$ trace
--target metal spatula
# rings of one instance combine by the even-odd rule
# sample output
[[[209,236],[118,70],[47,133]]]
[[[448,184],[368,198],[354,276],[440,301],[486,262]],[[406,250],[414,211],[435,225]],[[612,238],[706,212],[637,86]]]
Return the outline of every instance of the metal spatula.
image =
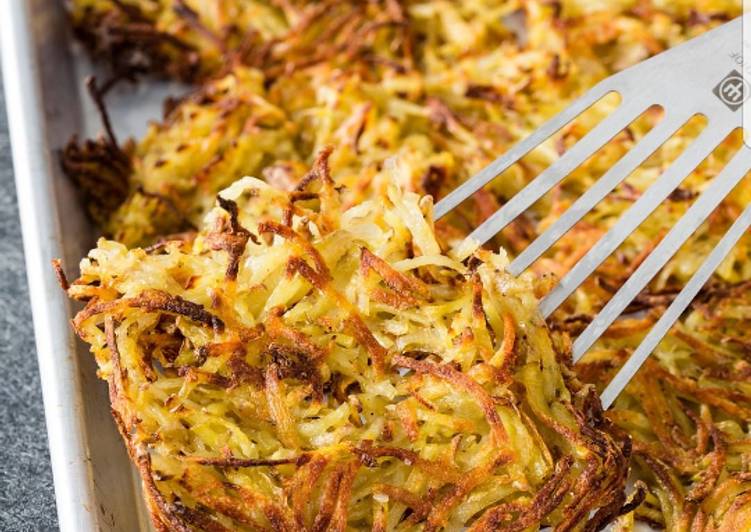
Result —
[[[606,95],[615,91],[622,97],[619,107],[475,230],[469,236],[483,245],[650,107],[657,104],[664,109],[664,118],[572,205],[560,218],[521,253],[508,267],[511,274],[518,275],[537,259],[692,117],[698,114],[706,116],[707,124],[701,133],[617,222],[574,266],[540,304],[542,315],[547,317],[627,238],[732,131],[743,126],[742,106],[751,94],[751,86],[743,79],[742,40],[743,16],[703,35],[605,79],[510,150],[453,191],[435,206],[436,219],[442,217]],[[751,148],[744,145],[705,190],[577,339],[573,347],[573,360],[578,361],[730,192],[751,169]],[[751,224],[750,205],[744,211],[605,390],[602,397],[603,406],[607,409]]]

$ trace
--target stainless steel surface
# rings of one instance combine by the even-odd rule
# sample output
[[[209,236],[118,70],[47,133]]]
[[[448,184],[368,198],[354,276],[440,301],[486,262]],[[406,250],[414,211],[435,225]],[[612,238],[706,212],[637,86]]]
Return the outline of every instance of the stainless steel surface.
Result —
[[[611,91],[606,83],[602,83],[593,88],[560,113],[548,121],[506,153],[494,161],[449,194],[435,206],[434,216],[437,221],[494,178],[509,168],[513,164],[582,113]]]
[[[648,107],[642,99],[633,103],[625,102],[620,105],[613,114],[607,117],[588,133],[542,173],[472,232],[468,238],[484,244],[492,238],[502,229],[537,201],[592,155],[601,148],[641,114]],[[653,150],[660,146],[655,143]]]
[[[626,154],[566,211],[559,220],[541,235],[509,265],[508,272],[518,276],[536,260],[685,123],[696,115],[704,115],[708,124],[699,136],[622,216],[612,228],[586,253],[539,304],[543,317],[549,317],[629,236],[731,132],[743,126],[743,114],[741,108],[751,89],[738,73],[737,58],[743,50],[743,16],[716,29],[605,79],[573,104],[459,187],[436,205],[436,217],[443,216],[607,94],[616,91],[622,101],[613,113],[602,121],[469,235],[468,239],[479,245],[484,244],[537,201],[648,108],[656,104],[664,110],[666,116],[631,151]],[[737,184],[751,169],[751,149],[744,144],[734,158],[714,180],[577,339],[573,346],[573,360],[579,360]],[[626,377],[610,384],[608,397],[610,402],[629,381]],[[667,330],[658,336],[658,328],[649,341],[655,343]],[[639,367],[631,367],[631,376]]]
[[[582,333],[578,337],[573,345],[573,360],[577,362],[624,310],[686,241],[751,169],[751,150],[742,148],[692,205],[676,224],[670,230],[649,255],[640,265]]]
[[[0,45],[27,268],[60,526],[63,531],[145,530],[149,528],[137,485],[123,446],[111,420],[105,384],[97,380],[95,364],[83,346],[75,339],[68,323],[75,310],[58,286],[49,263],[53,258],[62,257],[68,273],[75,274],[78,261],[92,245],[95,235],[79,206],[74,189],[60,171],[56,153],[74,132],[90,138],[100,130],[92,105],[83,95],[82,78],[90,66],[72,51],[62,3],[45,0],[0,0]],[[572,151],[519,204],[532,202],[584,159],[587,151],[595,149],[643,110],[657,93],[623,77],[605,81],[435,207],[438,218],[614,89],[631,97],[609,122],[587,137],[585,146]],[[724,110],[717,105],[697,106],[704,100],[689,101],[693,90],[706,90],[690,78],[680,78],[681,92],[659,101],[669,111],[661,124],[603,178],[603,184],[564,215],[566,221],[544,236],[543,242],[555,240],[603,195],[615,186],[675,129],[697,111],[711,116],[708,133],[689,150],[694,152],[719,141],[728,128],[725,118],[713,117]],[[108,99],[119,135],[142,133],[147,117],[158,114],[164,92],[179,90],[173,86],[130,89]],[[699,285],[739,230],[736,225],[673,305],[680,305]],[[723,61],[725,50],[713,50],[713,60],[700,62],[702,80],[714,83],[714,75],[731,67]],[[669,325],[667,317],[649,338],[656,343]],[[641,79],[665,78],[661,73],[641,71]],[[747,210],[739,224],[747,226],[750,215]],[[506,213],[523,211],[518,206],[506,208]],[[683,309],[671,306],[668,317]],[[640,351],[651,350],[649,342]],[[630,368],[640,362],[635,356]],[[677,164],[691,166],[692,160]],[[670,111],[675,103],[679,112]]]
[[[601,400],[604,408],[609,408],[622,390],[680,316],[686,309],[714,272],[731,251],[743,234],[751,225],[751,204],[745,209],[678,295],[631,356],[602,393]]]
[[[540,306],[543,316],[549,317],[584,281],[645,220],[715,148],[727,136],[731,128],[724,128],[710,124],[700,135],[652,185],[622,216],[617,222],[574,266],[560,281],[557,285],[541,302]]]
[[[670,115],[666,117],[655,127],[631,150],[619,160],[598,180],[554,223],[541,235],[517,256],[508,267],[508,271],[513,275],[519,275],[541,256],[553,243],[557,241],[569,230],[588,212],[650,156],[654,151],[679,129],[685,120],[683,116]]]
[[[58,285],[50,265],[52,258],[62,257],[68,271],[75,274],[78,262],[94,241],[94,234],[80,207],[74,189],[60,171],[57,153],[73,132],[92,137],[99,128],[95,117],[86,112],[81,96],[81,75],[87,66],[73,57],[62,3],[45,0],[0,0],[0,48],[2,53],[3,75],[28,278],[60,528],[65,531],[84,532],[103,530],[147,530],[143,508],[126,453],[111,419],[105,385],[96,376],[96,368],[91,356],[75,338],[69,326],[74,309]],[[129,107],[126,101],[115,105],[118,114],[125,116]],[[144,116],[132,119],[143,127]]]

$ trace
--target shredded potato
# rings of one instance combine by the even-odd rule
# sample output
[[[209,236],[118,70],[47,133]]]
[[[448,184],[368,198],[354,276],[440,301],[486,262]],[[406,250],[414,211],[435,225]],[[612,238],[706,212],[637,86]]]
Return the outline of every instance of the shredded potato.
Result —
[[[384,223],[393,242],[410,242],[412,252],[366,247],[376,258],[357,256],[367,265],[345,298],[363,317],[398,308],[398,315],[374,324],[365,320],[384,353],[385,372],[396,354],[455,331],[443,318],[460,314],[472,330],[472,356],[433,348],[440,359],[471,373],[474,363],[498,368],[522,338],[520,323],[528,323],[510,309],[484,305],[487,332],[454,290],[474,274],[474,260],[458,262],[475,248],[461,241],[465,235],[580,138],[615,104],[604,102],[487,186],[445,221],[431,223],[429,194],[437,199],[507,149],[597,80],[738,15],[739,2],[703,0],[693,2],[637,1],[442,0],[384,2],[172,2],[73,0],[72,19],[86,42],[113,65],[113,75],[129,77],[145,71],[204,84],[170,108],[144,139],[120,146],[112,138],[70,144],[62,157],[66,172],[79,183],[88,206],[106,234],[128,246],[151,245],[170,233],[186,232],[151,255],[110,243],[119,274],[134,284],[128,295],[104,281],[90,288],[100,299],[121,301],[158,288],[211,308],[213,290],[184,288],[191,275],[170,272],[213,270],[217,284],[222,274],[253,290],[236,302],[235,293],[216,292],[223,304],[239,305],[244,320],[281,325],[271,311],[296,299],[310,284],[298,271],[281,289],[265,282],[290,258],[281,236],[248,266],[237,252],[248,241],[241,230],[230,239],[207,240],[207,231],[193,239],[208,213],[216,219],[215,194],[240,202],[242,226],[254,230],[259,219],[246,222],[256,203],[245,204],[248,186],[279,206],[319,176],[307,172],[320,149],[334,145],[328,161],[333,181],[344,189],[314,201],[327,202],[303,236],[317,244],[345,228],[358,243],[382,240]],[[630,459],[632,481],[645,482],[646,499],[620,522],[626,530],[636,519],[670,531],[751,529],[749,339],[744,327],[749,305],[751,239],[744,237],[687,314],[605,416],[612,425],[601,427],[619,442],[628,433],[635,451]],[[577,335],[679,218],[741,142],[736,135],[723,143],[548,321],[559,361],[566,361],[571,336]],[[618,321],[574,370],[602,389],[750,199],[749,182],[743,182],[628,309],[639,314]],[[689,146],[701,127],[690,123],[591,212],[532,268],[540,282],[493,275],[529,308],[631,205],[675,157]],[[499,235],[492,249],[505,249],[511,257],[522,250],[628,149],[632,148],[661,117],[652,109]],[[284,432],[274,436],[276,444],[291,449],[348,440],[336,430],[363,405],[339,403],[317,419],[294,423],[302,414],[275,400],[294,391],[282,368],[256,376],[263,385],[249,408]],[[369,500],[367,524],[378,530],[395,527],[393,500],[408,508],[414,525],[436,509],[417,487],[386,483]],[[429,422],[436,423],[433,435],[475,431],[480,410],[467,410],[464,426],[452,410],[431,411],[412,402],[388,412],[408,442]],[[484,492],[476,486],[462,504],[451,507],[446,523],[479,522],[478,511],[520,496],[506,483]],[[233,454],[262,443],[242,437],[221,408],[212,414],[218,419],[189,430],[209,441],[231,433]],[[577,461],[566,468],[553,451],[539,475],[552,490],[581,460],[574,448],[558,447]],[[203,394],[203,376],[181,379],[161,399]],[[421,287],[396,276],[387,285],[382,270],[423,280],[441,304],[424,308]],[[278,466],[252,482],[252,490],[271,489],[277,475],[293,475],[293,465]],[[326,361],[344,360],[351,349],[363,349],[354,330],[345,345],[332,345]],[[365,392],[396,401],[402,392],[389,377]],[[110,356],[98,326],[90,334],[107,379]],[[337,241],[322,255],[330,267],[352,243]],[[533,449],[551,445],[549,428],[528,432]],[[355,474],[342,466],[339,482],[357,492],[362,467]],[[206,372],[232,379],[220,358],[208,357]],[[188,497],[186,490],[159,482],[154,495]],[[205,346],[208,328],[177,318]],[[149,403],[148,415],[174,426],[174,417]],[[502,271],[505,254],[474,253]],[[247,482],[240,473],[220,468],[221,482]],[[137,23],[161,35],[144,45]],[[358,371],[354,363],[343,361],[330,370],[346,374]],[[417,193],[394,202],[392,185]],[[329,467],[352,449],[320,465],[303,464],[306,471]],[[549,395],[561,386],[546,377],[539,386]],[[312,494],[294,487],[293,508]],[[239,178],[257,174],[278,190]],[[304,306],[294,315],[293,327],[313,311]],[[561,508],[538,521],[561,523]],[[551,420],[565,419],[567,409],[550,409]],[[331,523],[339,488],[330,487]],[[256,28],[247,47],[240,28]],[[131,342],[121,349],[161,350]],[[231,14],[237,25],[229,31],[223,20]],[[310,524],[316,509],[306,508],[304,522]],[[535,470],[533,455],[518,460]]]
[[[258,175],[280,188],[293,189],[318,150],[331,143],[336,147],[330,161],[334,180],[348,188],[347,206],[384,192],[386,185],[377,178],[385,160],[396,153],[404,169],[397,176],[403,187],[438,198],[513,145],[578,94],[609,74],[696,34],[723,20],[708,5],[704,10],[717,16],[700,16],[680,7],[653,7],[634,10],[630,4],[614,11],[597,10],[582,16],[576,2],[563,2],[560,10],[536,1],[474,0],[470,2],[405,2],[399,10],[382,9],[383,27],[406,26],[414,45],[406,46],[400,36],[388,35],[382,40],[354,39],[369,45],[368,51],[348,56],[329,43],[313,40],[311,45],[331,53],[302,66],[287,58],[285,75],[269,74],[266,63],[233,62],[185,99],[168,108],[164,122],[152,126],[147,136],[134,145],[114,146],[109,139],[67,146],[62,162],[68,174],[81,185],[91,212],[108,235],[129,245],[148,244],[157,236],[198,227],[218,191],[245,175]],[[586,123],[578,122],[495,181],[438,232],[446,238],[458,238],[478,224],[586,131],[593,119]],[[564,205],[645,133],[643,126],[617,138],[612,149],[588,162],[577,174],[578,181],[567,185],[554,208]],[[316,15],[318,3],[303,4],[289,18],[320,26],[335,25],[339,17]],[[522,221],[504,233],[503,244],[515,252],[525,245],[535,229]],[[311,38],[292,30],[277,42],[281,54],[291,53],[292,43]],[[463,42],[455,25],[472,23],[473,42]],[[354,28],[369,18],[354,6],[347,16]],[[110,1],[96,4],[112,17],[123,10],[113,10]],[[78,10],[89,13],[93,8],[81,0]],[[162,11],[171,14],[173,2],[163,2]],[[174,27],[194,35],[189,25],[179,24]],[[525,38],[514,30],[523,22]],[[607,105],[595,119],[614,109]],[[539,213],[544,218],[550,201]],[[383,60],[372,66],[374,55]],[[128,161],[115,166],[112,159]]]
[[[403,219],[400,213],[414,208],[419,198],[392,187],[387,195],[342,211],[326,169],[326,151],[314,167],[316,191],[280,192],[259,180],[247,179],[222,194],[194,240],[170,240],[150,249],[131,249],[103,239],[81,264],[81,277],[70,286],[69,295],[89,302],[73,321],[79,336],[89,344],[109,385],[113,411],[134,460],[139,464],[157,528],[214,530],[277,529],[485,530],[538,528],[542,522],[568,528],[582,525],[594,511],[588,530],[611,519],[623,507],[629,450],[627,440],[607,434],[591,388],[580,384],[562,367],[530,293],[532,278],[514,279],[503,272],[505,257],[479,250],[463,274],[445,265],[450,259],[435,249],[430,209],[414,223]]]

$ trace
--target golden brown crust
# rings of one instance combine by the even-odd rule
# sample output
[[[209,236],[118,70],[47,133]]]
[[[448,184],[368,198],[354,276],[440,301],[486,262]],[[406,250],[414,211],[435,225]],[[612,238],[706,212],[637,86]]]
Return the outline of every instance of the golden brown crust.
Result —
[[[148,71],[183,79],[202,79],[221,72],[227,78],[213,80],[179,103],[169,102],[165,118],[139,146],[117,145],[102,99],[115,79],[89,85],[107,134],[96,142],[70,144],[62,162],[87,195],[93,216],[107,225],[106,232],[128,243],[151,243],[156,235],[189,229],[201,221],[219,190],[244,173],[267,176],[262,167],[272,160],[286,189],[300,189],[281,199],[285,211],[275,222],[308,239],[307,228],[295,225],[313,210],[322,231],[337,227],[334,188],[344,183],[352,188],[344,206],[378,195],[393,181],[438,197],[528,132],[561,104],[605,75],[729,18],[728,6],[705,0],[688,7],[642,2],[621,12],[616,6],[594,9],[577,1],[522,4],[530,39],[521,49],[491,4],[443,2],[441,12],[428,15],[432,2],[368,2],[384,13],[374,18],[353,3],[276,3],[296,29],[280,38],[251,31],[241,38],[232,30],[223,33],[200,3],[176,0],[162,4],[177,23],[158,26],[138,1],[100,1],[107,9],[83,14],[94,46],[100,46],[102,34],[113,39],[99,53],[117,55],[116,77]],[[533,432],[538,419],[550,431],[584,446],[593,454],[573,486],[582,504],[571,506],[563,525],[583,518],[591,491],[601,490],[600,509],[587,527],[597,527],[630,505],[609,486],[623,479],[628,453],[621,437],[590,437],[588,426],[629,431],[638,447],[660,462],[681,489],[675,511],[660,495],[662,487],[641,457],[632,463],[634,474],[649,483],[649,495],[635,515],[662,527],[674,523],[712,530],[730,523],[743,530],[744,500],[726,479],[749,482],[747,449],[739,439],[748,418],[749,340],[743,326],[748,290],[748,242],[744,239],[727,267],[704,289],[691,311],[608,415],[614,427],[590,410],[584,392],[575,396],[578,425],[563,424],[543,410],[527,424]],[[233,200],[220,199],[225,211],[202,241],[211,251],[222,250],[225,285],[212,288],[209,300],[194,292],[187,296],[246,342],[276,331],[273,349],[262,351],[261,360],[276,365],[278,378],[305,387],[304,398],[320,403],[332,386],[342,400],[360,385],[345,377],[329,383],[325,359],[340,348],[330,337],[316,345],[317,332],[273,329],[273,317],[236,330],[229,311],[246,272],[239,258],[257,243],[233,214]],[[552,330],[576,335],[635,268],[726,159],[732,138],[646,223],[549,322]],[[165,359],[168,376],[200,389],[264,391],[266,371],[252,365],[257,353],[195,347],[177,336],[161,347],[151,338],[138,347],[138,363],[151,384],[161,378],[151,364]],[[472,285],[472,319],[452,341],[485,362],[473,368],[472,378],[486,387],[491,379],[519,391],[518,374],[526,369],[526,332],[510,312],[485,313],[482,292],[491,289],[476,278]],[[601,385],[608,379],[678,291],[702,253],[682,252],[628,311],[648,310],[643,318],[620,321],[576,370],[581,379]],[[655,162],[622,185],[535,266],[538,273],[562,275],[623,211],[642,194],[654,168],[664,168],[693,134],[688,130],[656,154]],[[511,252],[522,249],[598,175],[650,129],[638,121],[552,193],[531,216],[522,216],[499,237]],[[389,375],[390,356],[398,352],[374,331],[367,312],[332,288],[336,267],[325,270],[303,245],[286,264],[284,283],[304,279],[344,308],[349,319],[339,337],[365,347],[382,375]],[[581,123],[564,129],[549,153],[529,157],[458,210],[456,218],[438,224],[437,233],[447,241],[458,238],[495,211],[516,189],[567,149],[587,130]],[[360,270],[373,278],[360,295],[373,308],[412,313],[431,300],[375,246],[364,248],[376,258]],[[85,284],[70,287],[83,300],[92,300],[74,325],[88,341],[101,342],[89,319],[108,314],[115,329],[145,309],[149,319],[162,319],[163,308],[113,303],[110,289]],[[425,373],[404,394],[411,397],[379,431],[385,441],[420,442],[425,411],[440,412],[440,403],[419,388],[432,379]],[[687,248],[701,250],[715,241],[747,201],[745,187],[722,205]],[[478,36],[475,42],[458,45],[446,33],[453,10],[478,4],[481,12],[454,17],[478,26],[451,34]],[[404,170],[396,180],[384,171],[384,155],[397,153]],[[290,527],[290,514],[270,506],[269,514],[279,527]],[[182,315],[208,333],[212,327],[178,302]],[[187,291],[202,286],[200,275],[178,278]],[[132,431],[132,420],[112,408],[122,432]],[[98,352],[103,375],[112,383],[108,354]],[[206,519],[202,509],[182,513],[197,523]],[[407,242],[406,260],[423,254],[419,247]],[[414,279],[429,286],[435,279],[424,269]],[[382,503],[373,512],[381,526],[388,511]],[[602,479],[600,463],[613,467],[613,477]],[[135,50],[145,54],[147,62],[129,63]],[[423,64],[425,46],[432,47],[430,67]],[[561,338],[559,360],[565,361],[567,339]],[[173,389],[167,404],[183,408]],[[148,251],[169,256],[164,243]],[[272,287],[263,284],[249,288],[254,295]],[[209,136],[199,126],[207,122],[215,125]],[[334,145],[313,156],[313,146]],[[522,56],[524,69],[517,77],[515,66]],[[221,373],[201,366],[221,363]],[[300,161],[316,160],[310,172]],[[353,412],[352,425],[363,422]],[[260,67],[263,75],[243,67]],[[492,399],[505,405],[506,395]]]
[[[509,513],[530,510],[524,522],[532,525],[554,517],[565,527],[577,526],[599,508],[598,522],[606,523],[627,504],[623,491],[629,449],[603,432],[601,415],[583,399],[569,401],[576,388],[566,386],[546,331],[539,323],[533,304],[497,291],[497,286],[517,286],[509,276],[500,281],[488,255],[465,276],[441,265],[446,256],[406,273],[393,265],[414,257],[410,231],[401,231],[394,213],[417,198],[396,193],[371,206],[365,219],[357,211],[319,212],[305,208],[286,225],[278,222],[288,201],[269,201],[280,193],[253,181],[248,193],[219,204],[196,239],[165,244],[158,253],[146,253],[103,240],[85,263],[81,278],[70,287],[71,294],[98,292],[74,320],[77,331],[90,344],[109,386],[113,414],[142,476],[155,527],[161,530],[338,530],[382,526],[391,519],[435,531],[461,526],[498,527],[507,521]],[[245,225],[281,238],[247,242],[239,256],[245,266],[227,278],[225,248],[210,245],[218,227],[236,233]],[[393,293],[413,297],[417,303],[403,316],[399,303],[382,307],[369,282],[374,280]],[[392,242],[396,255],[373,252],[382,237]],[[542,387],[543,371],[555,377],[554,394]],[[513,486],[509,496],[493,497],[496,484]],[[536,339],[535,349],[516,333],[520,326]],[[379,230],[372,242],[348,234],[362,235]],[[474,347],[480,337],[493,357]],[[400,502],[413,509],[410,515],[401,514]],[[494,504],[471,505],[488,497]],[[564,437],[550,437],[546,426]],[[530,497],[529,506],[516,501]],[[377,502],[393,495],[392,503]],[[434,317],[441,307],[447,315]],[[408,478],[424,479],[407,485]]]

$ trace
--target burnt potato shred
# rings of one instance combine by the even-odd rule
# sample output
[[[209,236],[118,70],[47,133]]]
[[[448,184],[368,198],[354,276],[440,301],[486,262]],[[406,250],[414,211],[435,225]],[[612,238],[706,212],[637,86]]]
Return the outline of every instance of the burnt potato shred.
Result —
[[[751,241],[746,235],[610,410],[602,413],[596,397],[751,198],[748,179],[741,183],[604,336],[578,365],[570,366],[570,344],[740,146],[741,137],[731,135],[545,324],[534,311],[536,302],[631,205],[702,129],[691,121],[566,235],[519,280],[502,273],[506,259],[520,252],[662,118],[658,109],[649,110],[498,236],[487,251],[466,247],[463,238],[616,107],[606,99],[484,188],[443,221],[433,223],[429,195],[436,200],[519,141],[598,80],[739,15],[738,3],[719,0],[593,2],[582,0],[376,0],[355,2],[282,0],[72,0],[68,2],[73,27],[87,49],[109,67],[108,76],[88,83],[106,132],[99,139],[72,139],[61,155],[64,171],[78,184],[84,203],[105,237],[82,263],[81,277],[69,284],[59,262],[54,269],[72,297],[88,302],[74,322],[109,385],[114,417],[141,475],[156,527],[165,530],[535,530],[549,525],[558,530],[633,529],[637,520],[671,532],[751,530],[751,338],[746,330],[751,306]],[[140,139],[116,139],[105,106],[111,87],[149,77],[176,79],[195,85],[187,95],[165,102],[165,115]]]

